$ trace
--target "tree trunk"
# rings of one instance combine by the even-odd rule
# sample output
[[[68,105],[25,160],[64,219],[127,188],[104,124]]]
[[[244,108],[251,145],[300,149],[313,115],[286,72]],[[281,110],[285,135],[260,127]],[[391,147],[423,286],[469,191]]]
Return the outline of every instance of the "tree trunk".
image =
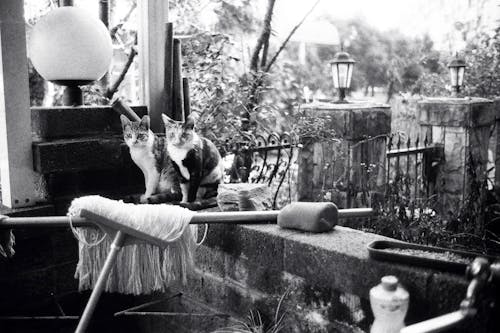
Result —
[[[269,44],[269,40],[271,32],[271,23],[275,2],[277,0],[269,0],[263,24],[263,29],[258,39],[251,58],[250,67],[250,71],[257,71],[259,68],[259,55],[264,46]],[[263,59],[267,58],[267,49],[265,54],[263,54]]]
[[[391,99],[393,94],[394,94],[394,82],[392,79],[389,83],[387,90],[387,96],[386,103],[389,103]]]

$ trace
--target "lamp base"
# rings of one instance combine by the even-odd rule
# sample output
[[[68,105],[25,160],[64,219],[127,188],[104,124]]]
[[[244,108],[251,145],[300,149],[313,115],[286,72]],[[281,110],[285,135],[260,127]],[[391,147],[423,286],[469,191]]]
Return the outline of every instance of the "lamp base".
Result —
[[[346,94],[346,88],[338,88],[339,94],[339,99],[333,103],[337,104],[342,104],[349,103],[345,100]]]
[[[336,100],[332,103],[337,104],[349,104],[350,102],[348,100],[344,99],[340,99]]]
[[[62,101],[64,106],[79,106],[83,104],[83,95],[82,91],[79,86],[74,85],[76,86],[67,86],[64,91]]]

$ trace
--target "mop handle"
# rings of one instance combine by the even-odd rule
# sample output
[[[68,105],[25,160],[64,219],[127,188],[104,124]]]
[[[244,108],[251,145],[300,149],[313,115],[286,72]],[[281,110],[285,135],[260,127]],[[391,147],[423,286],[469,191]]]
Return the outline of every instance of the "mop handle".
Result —
[[[273,210],[271,211],[239,211],[217,212],[204,212],[196,213],[189,224],[227,224],[231,225],[236,224],[276,224],[280,210]],[[0,229],[11,229],[29,227],[70,227],[70,222],[69,217],[65,216],[44,216],[40,217],[3,217],[0,221]],[[353,208],[351,209],[338,209],[338,219],[351,218],[369,217],[373,215],[373,208]],[[81,217],[71,217],[73,227],[82,227],[95,226],[96,224],[93,220]]]

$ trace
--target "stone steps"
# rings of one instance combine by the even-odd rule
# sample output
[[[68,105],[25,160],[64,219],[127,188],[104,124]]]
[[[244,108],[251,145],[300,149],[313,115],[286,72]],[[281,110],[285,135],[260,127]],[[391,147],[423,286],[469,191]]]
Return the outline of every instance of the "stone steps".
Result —
[[[85,195],[96,194],[116,198],[124,198],[131,194],[137,194],[144,191],[144,181],[142,173],[131,159],[127,146],[123,141],[121,125],[118,113],[108,106],[83,106],[79,107],[54,107],[50,108],[34,107],[31,110],[33,145],[32,143],[33,161],[33,169],[44,176],[49,203],[54,204],[57,213],[65,213],[66,208],[73,198]],[[147,114],[147,108],[143,106],[131,107],[140,116]]]
[[[115,135],[102,135],[91,137],[66,139],[61,139],[37,142],[33,143],[34,170],[40,173],[45,174],[57,172],[69,172],[100,169],[127,168],[131,167],[133,162],[130,157],[127,146],[125,145],[121,136]]]

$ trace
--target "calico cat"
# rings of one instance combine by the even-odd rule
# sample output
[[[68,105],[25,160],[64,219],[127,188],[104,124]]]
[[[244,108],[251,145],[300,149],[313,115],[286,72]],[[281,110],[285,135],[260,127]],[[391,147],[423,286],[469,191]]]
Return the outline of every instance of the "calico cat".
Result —
[[[188,116],[185,122],[174,121],[164,114],[161,115],[165,125],[166,137],[166,149],[180,177],[180,184],[182,195],[182,203],[190,203],[203,198],[207,191],[216,189],[223,179],[224,169],[221,156],[214,143],[207,139],[198,135],[194,129],[194,120],[192,116]]]
[[[126,116],[122,115],[120,117],[125,142],[129,148],[131,157],[135,164],[140,168],[144,175],[146,191],[140,198],[140,203],[152,203],[150,199],[156,194],[161,193],[169,193],[173,194],[180,193],[179,180],[173,164],[166,150],[164,138],[156,136],[150,129],[150,123],[149,116],[145,115],[140,121],[132,122]]]

